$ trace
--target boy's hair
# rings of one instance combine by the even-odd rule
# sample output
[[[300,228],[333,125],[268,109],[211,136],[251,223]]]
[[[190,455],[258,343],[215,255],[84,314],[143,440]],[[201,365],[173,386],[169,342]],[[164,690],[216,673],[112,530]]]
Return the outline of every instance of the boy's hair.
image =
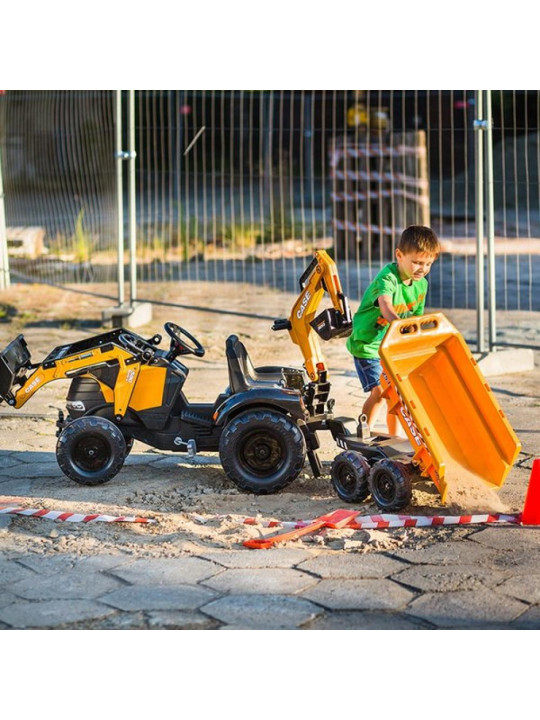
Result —
[[[438,237],[429,227],[418,225],[411,225],[404,230],[398,243],[397,247],[401,252],[405,254],[417,252],[423,252],[438,256],[440,252],[440,243]]]

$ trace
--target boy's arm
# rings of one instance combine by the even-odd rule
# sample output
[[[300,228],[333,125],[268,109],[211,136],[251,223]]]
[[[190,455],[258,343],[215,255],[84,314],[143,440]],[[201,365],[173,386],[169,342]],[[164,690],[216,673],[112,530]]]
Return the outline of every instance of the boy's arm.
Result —
[[[399,315],[396,312],[390,295],[380,295],[377,299],[378,304],[383,318],[389,322],[400,319]]]

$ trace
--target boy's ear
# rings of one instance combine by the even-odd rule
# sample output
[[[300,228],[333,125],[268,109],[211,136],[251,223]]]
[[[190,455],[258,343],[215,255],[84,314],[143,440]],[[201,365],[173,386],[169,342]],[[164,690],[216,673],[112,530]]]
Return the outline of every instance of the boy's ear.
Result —
[[[403,255],[402,251],[398,248],[396,248],[395,253],[396,260],[398,260],[398,261],[402,259]]]

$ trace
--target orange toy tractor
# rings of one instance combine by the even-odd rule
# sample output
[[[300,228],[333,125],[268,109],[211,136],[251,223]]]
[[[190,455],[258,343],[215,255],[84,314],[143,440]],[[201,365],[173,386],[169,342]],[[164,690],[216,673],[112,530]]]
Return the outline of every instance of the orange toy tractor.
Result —
[[[200,342],[183,328],[170,321],[163,326],[170,339],[169,348],[160,348],[161,334],[146,339],[121,327],[94,337],[54,348],[41,362],[33,363],[24,335],[19,335],[0,354],[0,398],[18,410],[46,384],[57,379],[72,379],[66,402],[67,414],[59,412],[56,454],[59,466],[68,477],[81,484],[96,485],[107,482],[120,471],[135,439],[158,449],[194,454],[198,451],[218,452],[226,474],[240,489],[261,494],[277,492],[293,481],[302,470],[307,455],[315,473],[320,474],[317,430],[324,425],[330,405],[326,369],[314,334],[319,333],[324,339],[350,332],[351,318],[333,261],[321,250],[301,279],[301,299],[289,320],[276,321],[275,329],[287,327],[306,357],[305,369],[279,366],[254,368],[243,344],[235,334],[227,339],[228,386],[210,403],[191,403],[185,393],[189,369],[183,361],[189,354],[200,358],[206,353]],[[314,317],[326,289],[332,295],[334,306]]]

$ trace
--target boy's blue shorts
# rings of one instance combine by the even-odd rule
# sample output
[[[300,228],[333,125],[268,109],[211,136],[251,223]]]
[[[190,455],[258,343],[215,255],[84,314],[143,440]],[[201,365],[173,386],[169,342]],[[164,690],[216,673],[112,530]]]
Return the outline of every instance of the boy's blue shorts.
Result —
[[[355,366],[364,391],[368,392],[380,384],[380,379],[382,372],[382,367],[379,358],[362,358],[354,357]]]

